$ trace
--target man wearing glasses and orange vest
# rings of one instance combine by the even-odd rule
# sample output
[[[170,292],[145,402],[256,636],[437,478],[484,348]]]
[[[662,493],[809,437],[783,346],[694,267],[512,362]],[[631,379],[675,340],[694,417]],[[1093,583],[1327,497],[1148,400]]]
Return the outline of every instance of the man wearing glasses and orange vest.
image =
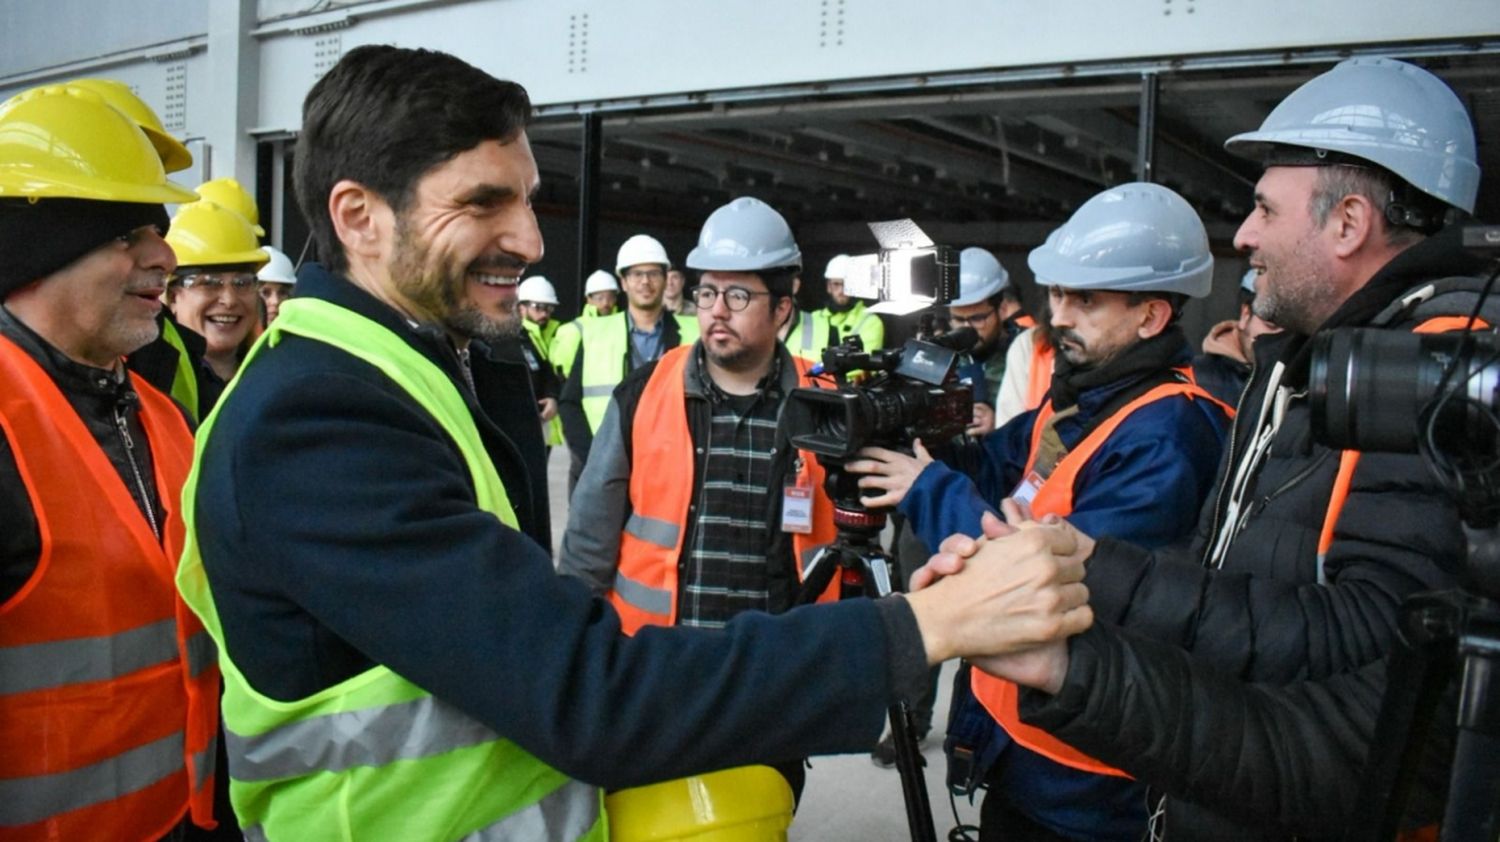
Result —
[[[181,838],[189,823],[212,828],[213,754],[220,682],[211,639],[177,596],[172,580],[185,536],[178,498],[192,458],[193,438],[181,407],[124,366],[124,357],[158,338],[159,299],[177,260],[163,238],[169,221],[163,203],[193,202],[196,195],[167,181],[157,148],[133,119],[83,87],[50,86],[19,95],[0,109],[0,505],[0,837],[20,840]]]
[[[883,492],[866,503],[897,506],[930,549],[955,531],[977,536],[981,514],[1007,496],[1028,502],[1038,514],[1066,515],[1083,530],[1157,546],[1187,535],[1209,490],[1225,437],[1228,411],[1191,380],[1191,349],[1176,322],[1187,299],[1207,296],[1214,271],[1207,235],[1194,210],[1176,193],[1155,184],[1137,183],[1114,187],[1092,198],[1028,257],[1038,284],[1047,289],[1059,353],[1049,397],[1038,410],[1023,413],[973,446],[945,454],[948,463],[932,461],[919,441],[915,456],[869,447],[847,468],[866,475],[860,486]],[[968,783],[988,786],[980,823],[983,836],[1136,840],[1144,834],[1147,816],[1145,788],[1113,769],[1021,725],[1014,713],[1015,688],[974,670],[972,690],[986,712],[1003,727],[996,730],[978,710],[950,724],[950,735],[974,751],[977,764]]]
[[[739,198],[713,212],[686,264],[702,274],[688,295],[697,307],[700,341],[668,351],[660,361],[633,372],[614,393],[575,495],[560,554],[560,571],[580,577],[613,602],[628,634],[648,625],[680,625],[719,628],[743,611],[783,612],[794,605],[803,567],[818,547],[833,541],[832,506],[823,488],[823,469],[810,454],[791,448],[777,420],[790,390],[809,385],[811,363],[787,352],[776,332],[792,308],[793,283],[802,255],[784,218],[757,198]],[[804,778],[801,762],[780,768],[798,793]]]

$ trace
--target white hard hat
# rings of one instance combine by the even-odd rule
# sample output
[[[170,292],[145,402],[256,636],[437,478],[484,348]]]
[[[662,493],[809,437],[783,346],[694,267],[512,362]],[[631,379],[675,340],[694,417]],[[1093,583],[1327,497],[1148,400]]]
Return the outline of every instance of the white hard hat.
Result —
[[[607,291],[618,292],[619,287],[614,276],[603,270],[597,270],[587,277],[585,288],[585,296]]]
[[[554,286],[549,280],[542,276],[533,276],[522,281],[518,288],[518,301],[525,302],[558,305],[559,303]]]
[[[269,255],[269,261],[258,270],[257,276],[260,281],[269,283],[296,284],[295,270],[292,262],[288,256],[276,248],[268,246],[263,246],[262,251]]]
[[[846,276],[849,256],[845,254],[839,254],[830,259],[826,267],[824,274],[825,279],[836,279],[843,280]]]
[[[672,265],[664,247],[657,239],[645,234],[637,234],[627,239],[621,246],[617,254],[616,274],[621,275],[630,267],[643,264],[658,264],[669,270]]]
[[[1008,273],[993,254],[983,248],[971,247],[962,250],[960,254],[960,274],[958,297],[948,302],[950,306],[967,306],[983,302],[1007,288],[1009,279]]]
[[[1377,164],[1424,193],[1472,214],[1480,182],[1474,128],[1462,101],[1442,80],[1418,66],[1387,58],[1365,57],[1346,60],[1296,89],[1276,106],[1257,131],[1234,135],[1224,145],[1230,153],[1275,165],[1289,146],[1307,152],[1306,164],[1339,163],[1330,152]]]
[[[1211,289],[1213,261],[1205,228],[1194,209],[1177,193],[1158,184],[1137,182],[1112,187],[1092,197],[1028,256],[1028,263],[1040,285],[1069,289],[1132,292],[1154,291],[1179,293],[1192,297],[1205,297]]]
[[[740,197],[717,209],[709,216],[700,232],[698,244],[689,254],[686,263],[689,268],[705,271],[752,272],[781,268],[801,268],[801,252],[785,219],[765,202],[751,197]]]

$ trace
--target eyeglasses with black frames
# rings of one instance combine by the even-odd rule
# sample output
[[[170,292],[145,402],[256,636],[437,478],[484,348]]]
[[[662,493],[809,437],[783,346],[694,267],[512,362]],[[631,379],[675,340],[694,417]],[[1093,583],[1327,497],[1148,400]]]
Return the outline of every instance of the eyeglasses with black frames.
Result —
[[[737,286],[730,286],[722,290],[710,285],[699,285],[690,290],[690,295],[696,306],[701,310],[711,309],[718,297],[722,294],[729,310],[735,312],[743,311],[748,307],[752,299],[757,296],[771,296],[771,292],[756,292]]]

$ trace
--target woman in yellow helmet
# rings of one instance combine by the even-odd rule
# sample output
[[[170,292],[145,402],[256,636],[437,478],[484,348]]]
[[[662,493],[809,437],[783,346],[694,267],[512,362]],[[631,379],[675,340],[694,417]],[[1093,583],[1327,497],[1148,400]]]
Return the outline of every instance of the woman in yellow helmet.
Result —
[[[175,250],[179,266],[167,285],[166,300],[176,319],[205,338],[207,345],[203,363],[220,381],[227,382],[235,374],[249,341],[256,332],[260,318],[257,270],[270,259],[261,248],[250,222],[239,213],[206,199],[182,207],[173,220],[166,240]],[[201,411],[206,414],[213,401],[201,398]]]

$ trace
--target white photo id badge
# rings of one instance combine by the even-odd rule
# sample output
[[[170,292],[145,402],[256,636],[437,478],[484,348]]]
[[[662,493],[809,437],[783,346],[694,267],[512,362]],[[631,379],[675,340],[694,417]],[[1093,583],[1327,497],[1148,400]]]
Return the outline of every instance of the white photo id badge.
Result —
[[[1031,503],[1036,496],[1045,480],[1037,471],[1033,470],[1018,484],[1011,494],[1010,497],[1020,502]]]
[[[781,526],[782,531],[790,533],[807,534],[812,532],[812,520],[813,498],[811,486],[791,484],[784,486]]]

